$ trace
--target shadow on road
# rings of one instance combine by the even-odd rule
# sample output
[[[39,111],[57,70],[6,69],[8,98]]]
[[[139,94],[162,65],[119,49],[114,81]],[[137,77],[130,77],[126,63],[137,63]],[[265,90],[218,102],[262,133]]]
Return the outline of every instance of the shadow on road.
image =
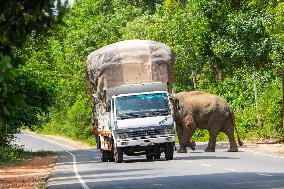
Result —
[[[112,176],[102,177],[104,176],[96,177],[83,177],[87,180],[93,178],[94,181],[86,182],[89,188],[101,189],[110,188],[137,189],[158,189],[156,188],[171,189],[175,188],[182,189],[186,189],[190,188],[199,189],[237,189],[241,188],[250,189],[254,189],[283,188],[284,173],[266,173],[274,175],[274,178],[260,176],[254,173],[244,173],[240,172],[238,173],[221,173],[207,174],[193,175],[171,176],[160,177],[159,175],[136,174],[129,178],[129,175]],[[59,184],[51,185],[47,188],[83,188],[77,183],[72,183],[66,184],[63,185]],[[103,178],[108,180],[106,181],[97,181]]]
[[[163,170],[155,166],[158,164],[165,168],[169,164],[174,165],[185,160],[220,160],[241,159],[235,157],[225,156],[223,152],[222,154],[208,153],[201,151],[202,147],[206,147],[206,144],[199,146],[198,147],[197,151],[190,151],[186,154],[177,155],[176,153],[173,161],[166,161],[163,155],[160,160],[147,160],[145,156],[130,157],[124,156],[124,162],[120,164],[109,162],[102,163],[100,160],[100,151],[95,149],[87,150],[74,150],[70,151],[76,158],[76,165],[80,175],[86,182],[89,188],[101,189],[106,188],[110,188],[149,189],[147,188],[154,189],[161,188],[165,189],[180,188],[224,189],[231,188],[250,188],[254,189],[271,188],[278,188],[284,185],[284,173],[268,173],[274,175],[274,178],[264,177],[266,178],[261,177],[255,173],[250,173],[232,172],[208,174],[200,173],[192,176],[190,168],[181,174],[177,174],[171,173],[171,170],[164,175]],[[75,175],[73,168],[74,164],[73,157],[66,151],[64,152],[58,152],[59,156],[59,159],[51,176],[48,182],[48,189],[59,188],[82,188],[82,187]],[[218,149],[226,149],[226,147],[218,146]],[[128,165],[128,169],[124,167]]]

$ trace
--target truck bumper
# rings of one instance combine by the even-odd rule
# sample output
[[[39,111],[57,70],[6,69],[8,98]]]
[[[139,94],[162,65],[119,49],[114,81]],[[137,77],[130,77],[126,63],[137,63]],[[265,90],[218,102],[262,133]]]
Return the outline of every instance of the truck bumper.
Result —
[[[164,135],[162,136],[158,136],[149,138],[141,139],[142,138],[136,139],[129,139],[131,138],[123,139],[117,139],[115,142],[116,146],[119,147],[139,146],[149,146],[158,144],[167,143],[175,142],[175,135]]]

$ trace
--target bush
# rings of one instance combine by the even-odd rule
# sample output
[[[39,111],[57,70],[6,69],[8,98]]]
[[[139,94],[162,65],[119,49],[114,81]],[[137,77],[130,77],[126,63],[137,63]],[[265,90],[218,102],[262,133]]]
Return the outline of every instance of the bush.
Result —
[[[18,162],[26,158],[26,152],[21,148],[16,146],[6,145],[0,145],[0,166],[7,164]]]

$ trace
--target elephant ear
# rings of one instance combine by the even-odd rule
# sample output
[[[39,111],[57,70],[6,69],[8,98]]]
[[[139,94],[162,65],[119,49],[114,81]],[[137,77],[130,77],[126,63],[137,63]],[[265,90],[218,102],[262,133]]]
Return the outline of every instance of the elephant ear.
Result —
[[[179,101],[174,94],[171,94],[170,96],[170,100],[175,110],[178,110],[176,111],[180,110]]]
[[[175,99],[175,105],[177,110],[180,110],[179,100],[177,99]]]

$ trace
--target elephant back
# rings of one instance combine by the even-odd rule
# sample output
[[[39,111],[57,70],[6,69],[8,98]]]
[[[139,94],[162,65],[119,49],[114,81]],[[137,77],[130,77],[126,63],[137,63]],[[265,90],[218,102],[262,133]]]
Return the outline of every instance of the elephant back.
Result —
[[[230,108],[228,103],[221,97],[211,94],[200,91],[193,91],[189,92],[185,92],[177,93],[174,97],[179,101],[180,111],[181,117],[190,116],[192,116],[195,121],[202,127],[202,125],[206,125],[210,117],[212,117],[212,116],[216,119],[223,119],[219,121],[221,121],[225,120],[229,116]]]

